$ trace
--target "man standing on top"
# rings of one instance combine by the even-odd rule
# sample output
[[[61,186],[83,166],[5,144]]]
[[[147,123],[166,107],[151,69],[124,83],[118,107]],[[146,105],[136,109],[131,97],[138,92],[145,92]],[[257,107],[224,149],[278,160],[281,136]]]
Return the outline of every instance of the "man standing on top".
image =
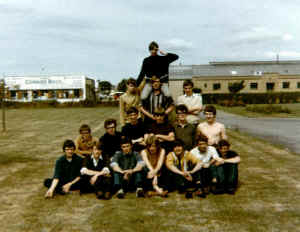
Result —
[[[146,79],[146,83],[143,90],[141,94],[141,98],[142,100],[147,98],[151,91],[152,87],[150,82],[150,78],[154,76],[158,77],[160,80],[162,84],[162,92],[163,92],[165,96],[170,96],[170,94],[168,86],[169,79],[168,74],[169,64],[178,59],[178,55],[170,53],[166,53],[160,50],[158,44],[154,41],[152,41],[149,46],[150,56],[145,58],[143,61],[142,67],[139,75],[137,81],[137,85],[139,86],[142,82],[145,77]],[[159,52],[162,56],[158,56],[158,50]]]

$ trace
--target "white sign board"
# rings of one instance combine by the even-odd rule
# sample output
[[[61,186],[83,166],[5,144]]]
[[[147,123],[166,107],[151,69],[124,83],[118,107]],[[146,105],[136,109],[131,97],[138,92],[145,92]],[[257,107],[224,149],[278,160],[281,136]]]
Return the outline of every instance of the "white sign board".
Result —
[[[85,84],[85,77],[83,76],[55,76],[27,77],[23,76],[25,77],[6,77],[5,80],[6,86],[10,88],[12,90],[39,90],[60,89],[80,89],[84,88]]]

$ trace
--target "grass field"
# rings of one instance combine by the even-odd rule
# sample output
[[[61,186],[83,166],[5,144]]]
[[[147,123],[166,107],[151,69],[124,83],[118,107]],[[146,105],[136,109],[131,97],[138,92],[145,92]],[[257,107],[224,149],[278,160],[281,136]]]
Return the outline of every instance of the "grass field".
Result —
[[[231,113],[248,117],[300,117],[300,103],[295,103],[293,104],[274,104],[274,106],[280,105],[281,106],[289,108],[291,110],[291,114],[283,113],[279,113],[265,114],[247,111],[245,107],[240,106],[232,107],[227,107],[216,105],[217,109],[227,112]],[[266,106],[266,104],[260,104],[256,106]]]
[[[232,144],[232,148],[240,153],[242,161],[239,167],[240,183],[239,189],[235,195],[222,195],[218,196],[210,195],[205,199],[195,198],[187,201],[182,195],[173,192],[168,199],[157,198],[145,199],[136,199],[134,194],[129,194],[122,200],[115,198],[109,201],[97,200],[93,194],[81,196],[76,192],[65,196],[57,196],[53,199],[43,199],[46,189],[42,185],[43,179],[52,176],[55,159],[62,154],[61,149],[62,142],[69,138],[74,139],[77,135],[80,124],[87,123],[92,127],[93,134],[98,137],[103,134],[103,121],[108,117],[118,118],[118,108],[75,108],[26,110],[26,109],[9,110],[7,114],[8,122],[8,133],[0,135],[0,211],[1,231],[21,232],[94,231],[122,232],[137,231],[252,231],[300,231],[300,156],[287,151],[260,140],[232,131],[228,131],[229,137]]]

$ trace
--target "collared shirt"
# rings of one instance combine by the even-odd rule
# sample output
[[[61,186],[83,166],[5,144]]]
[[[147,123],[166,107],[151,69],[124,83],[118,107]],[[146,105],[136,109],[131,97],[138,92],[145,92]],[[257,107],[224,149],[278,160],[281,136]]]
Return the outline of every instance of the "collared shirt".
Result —
[[[108,174],[110,171],[108,167],[105,166],[108,164],[108,160],[106,163],[101,154],[98,160],[94,158],[93,154],[92,156],[88,157],[84,160],[83,168],[81,168],[80,173],[81,171],[81,175],[86,175],[88,170],[101,171],[106,170]]]
[[[165,109],[165,110],[171,106],[174,103],[172,97],[168,97],[166,96],[161,92],[160,94],[156,95],[155,96],[154,92],[151,92],[151,93],[146,99],[142,100],[142,105],[145,110],[152,114],[153,114],[155,109],[160,107]]]
[[[184,149],[186,150],[190,150],[194,147],[195,141],[196,131],[196,127],[194,124],[186,123],[185,125],[181,125],[177,123],[174,126],[175,131],[175,135],[176,139],[179,139],[183,141],[184,143]]]
[[[203,163],[208,164],[212,158],[214,159],[218,159],[219,157],[217,150],[212,146],[207,146],[207,148],[206,152],[201,152],[198,147],[196,147],[189,152],[198,159],[202,161]]]
[[[192,108],[197,107],[201,107],[203,106],[202,101],[202,96],[199,94],[195,94],[194,92],[191,96],[187,96],[186,94],[179,96],[177,100],[177,105],[182,104],[186,105],[189,110]],[[199,119],[200,119],[199,116],[194,115],[190,114],[188,116],[187,114],[187,119],[188,123],[190,123],[194,124],[198,123]]]
[[[175,156],[177,155],[173,152],[171,152],[167,155],[166,162],[166,167],[175,166],[182,171],[189,171],[189,162],[190,162],[194,165],[198,163],[199,161],[198,159],[189,152],[188,151],[184,151],[184,155],[181,157]]]

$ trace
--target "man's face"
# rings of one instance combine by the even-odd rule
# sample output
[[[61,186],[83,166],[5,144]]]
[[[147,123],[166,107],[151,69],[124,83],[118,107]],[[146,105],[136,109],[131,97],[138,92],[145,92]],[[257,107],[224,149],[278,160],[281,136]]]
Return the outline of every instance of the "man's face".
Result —
[[[214,122],[215,120],[215,115],[211,112],[205,112],[205,117],[207,122],[210,123]]]
[[[65,153],[67,158],[72,158],[73,154],[74,154],[75,148],[73,147],[65,147]]]
[[[84,140],[88,139],[90,136],[90,132],[88,130],[84,130],[80,132],[81,135]]]
[[[177,120],[182,122],[186,120],[186,113],[180,110],[179,110],[176,112]]]
[[[100,150],[96,147],[98,146],[93,146],[93,155],[95,159],[99,159],[100,155],[101,157],[102,151],[103,150]]]
[[[163,114],[155,114],[154,117],[157,124],[161,124],[165,122],[164,121],[165,114],[161,113]]]
[[[111,135],[115,135],[116,129],[116,127],[114,123],[107,125],[106,130],[107,133]]]
[[[152,81],[152,87],[155,91],[156,90],[160,89],[161,85],[160,81],[158,80],[154,80],[156,81]]]
[[[125,143],[127,144],[123,144],[122,143],[121,148],[124,154],[129,154],[131,152],[132,146],[130,143]]]
[[[226,155],[229,150],[229,146],[223,146],[219,148],[219,150],[222,156],[226,156]]]
[[[130,123],[136,123],[138,118],[138,114],[136,113],[132,113],[128,115],[128,120],[129,118]]]
[[[132,84],[128,84],[127,86],[127,90],[131,93],[134,94],[136,91],[136,86]]]
[[[183,87],[184,91],[184,92],[187,96],[191,96],[193,93],[193,87],[190,85],[185,86]]]
[[[207,146],[208,146],[207,142],[203,141],[199,141],[198,144],[198,148],[200,151],[201,152],[206,152],[207,150]]]
[[[158,47],[154,47],[151,51],[150,49],[150,54],[153,56],[157,55],[159,48]]]
[[[183,152],[183,147],[181,146],[177,146],[173,148],[173,150],[176,156],[180,156]]]

